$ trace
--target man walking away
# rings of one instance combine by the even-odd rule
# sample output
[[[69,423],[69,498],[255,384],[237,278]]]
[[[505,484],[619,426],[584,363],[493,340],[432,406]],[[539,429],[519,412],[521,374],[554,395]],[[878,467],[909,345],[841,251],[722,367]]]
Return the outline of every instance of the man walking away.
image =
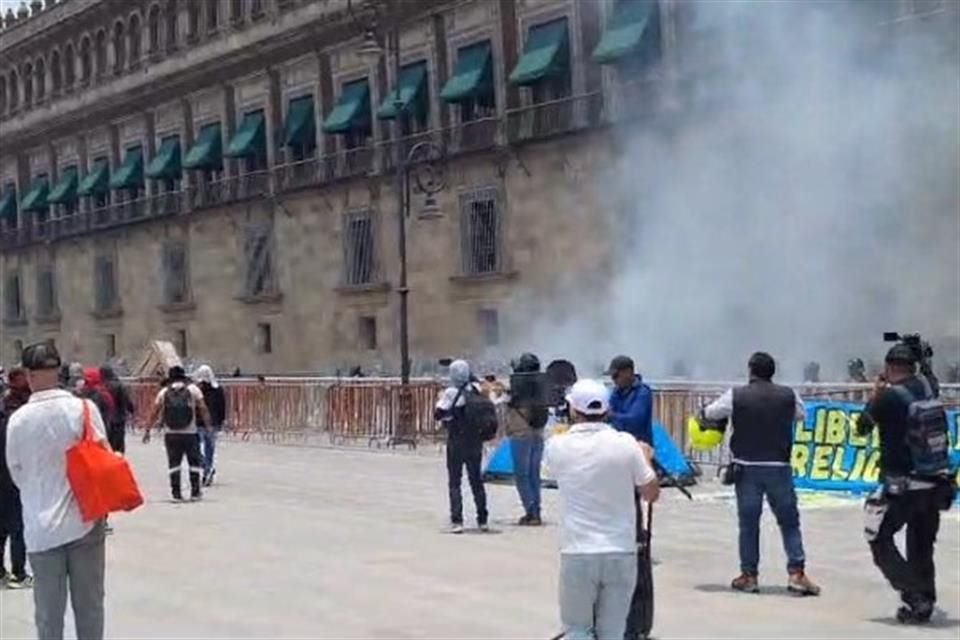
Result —
[[[112,367],[107,364],[100,367],[100,375],[106,390],[111,396],[114,402],[114,410],[109,421],[107,421],[107,431],[108,439],[112,449],[119,454],[125,454],[125,439],[127,422],[135,414],[135,408],[128,389],[118,378]]]
[[[9,385],[3,395],[3,402],[0,408],[0,586],[5,585],[13,590],[32,586],[33,580],[26,572],[26,545],[23,532],[22,505],[19,492],[10,475],[5,456],[6,434],[10,416],[28,401],[31,393],[27,373],[23,368],[15,368],[9,372]],[[8,538],[10,542],[11,572],[7,573],[3,564],[5,542]]]
[[[560,612],[566,640],[622,640],[637,578],[637,555],[636,550],[637,510],[635,493],[638,487],[641,497],[651,503],[659,498],[659,484],[651,463],[652,449],[629,434],[619,432],[603,422],[608,409],[609,392],[600,381],[584,379],[574,384],[567,397],[573,424],[568,433],[550,438],[546,445],[545,461],[558,486],[560,499]]]
[[[542,525],[541,514],[541,465],[544,444],[543,437],[543,430],[549,417],[546,406],[540,407],[518,406],[512,396],[507,404],[506,419],[506,433],[510,440],[514,477],[516,485],[525,513],[517,523],[522,526],[538,526]],[[536,355],[529,353],[523,353],[513,367],[514,374],[534,374],[540,372],[540,362]]]
[[[55,347],[48,342],[28,346],[22,353],[23,364],[28,370],[33,393],[28,403],[15,412],[9,420],[6,447],[6,459],[14,482],[19,488],[23,506],[24,533],[30,562],[35,574],[34,596],[37,636],[44,640],[62,640],[67,594],[69,590],[78,638],[82,640],[101,640],[104,635],[105,536],[103,522],[84,522],[66,474],[66,453],[83,435],[85,401],[58,387],[58,370],[62,361]],[[91,404],[90,409],[94,440],[105,441],[105,428],[98,410]]]
[[[117,411],[117,406],[113,396],[103,382],[99,368],[92,367],[84,369],[83,376],[83,384],[80,392],[80,396],[91,401],[96,405],[105,424],[110,425]]]
[[[799,595],[819,595],[821,589],[805,575],[805,558],[796,493],[794,488],[790,460],[795,420],[805,419],[805,409],[802,401],[794,390],[771,382],[776,368],[774,359],[768,353],[756,352],[749,358],[749,384],[727,391],[704,409],[704,416],[709,420],[720,421],[729,418],[733,429],[730,445],[732,456],[730,473],[735,486],[739,523],[739,548],[741,574],[730,583],[733,590],[754,593],[759,592],[758,576],[760,523],[765,496],[778,522],[788,563],[788,590]]]
[[[885,357],[885,374],[878,379],[872,399],[868,403],[858,425],[859,435],[868,436],[875,424],[879,429],[881,486],[867,501],[865,531],[875,563],[905,603],[897,612],[897,619],[904,623],[925,623],[930,620],[936,601],[934,546],[940,523],[940,510],[950,510],[955,496],[955,481],[950,471],[946,414],[941,403],[935,398],[933,381],[922,375],[917,375],[915,355],[908,345],[898,344],[891,348]],[[906,525],[906,560],[897,547],[894,537]]]
[[[212,424],[200,389],[190,382],[181,366],[174,366],[168,372],[168,383],[157,395],[153,411],[145,430],[144,442],[149,442],[151,428],[161,421],[167,430],[165,441],[172,498],[176,501],[182,500],[181,479],[181,468],[183,457],[187,458],[191,491],[191,501],[199,501],[201,497],[201,482],[202,462],[198,438],[197,421],[198,413],[205,424]]]
[[[472,380],[469,364],[463,360],[454,360],[450,366],[450,385],[441,392],[436,406],[435,417],[447,430],[446,456],[450,509],[451,533],[463,533],[463,511],[461,486],[463,469],[465,465],[476,508],[478,528],[486,532],[488,517],[486,496],[481,474],[483,443],[480,433],[466,419],[467,394],[481,392]]]
[[[651,388],[643,382],[642,377],[636,374],[633,359],[621,354],[612,360],[608,372],[615,386],[609,401],[609,420],[615,429],[629,433],[636,439],[652,446],[653,440],[652,420],[653,406],[653,398]]]
[[[217,436],[222,429],[225,421],[226,411],[225,394],[223,389],[209,366],[203,365],[197,369],[196,378],[199,382],[199,387],[203,395],[205,404],[210,414],[210,424],[203,422],[202,415],[198,421],[198,430],[203,461],[203,484],[206,488],[212,485],[216,471],[215,466],[215,452]]]

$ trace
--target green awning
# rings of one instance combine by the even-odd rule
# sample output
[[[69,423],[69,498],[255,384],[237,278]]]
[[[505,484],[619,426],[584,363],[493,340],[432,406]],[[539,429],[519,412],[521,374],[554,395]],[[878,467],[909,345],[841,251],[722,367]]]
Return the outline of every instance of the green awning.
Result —
[[[323,130],[328,133],[347,133],[353,130],[365,127],[369,124],[370,112],[369,86],[367,79],[344,84],[340,98],[336,106],[323,123]]]
[[[649,22],[653,6],[651,0],[619,0],[608,22],[607,27],[600,41],[595,48],[592,55],[594,61],[601,64],[615,63],[624,56],[636,50],[640,44]]]
[[[396,118],[398,105],[402,112],[407,113],[413,112],[422,115],[427,109],[426,99],[427,95],[426,85],[427,77],[427,62],[419,62],[401,68],[399,77],[398,88],[390,91],[381,104],[377,112],[378,119],[386,120]]]
[[[108,193],[109,189],[109,161],[105,158],[100,158],[94,161],[93,166],[81,182],[78,189],[78,195],[83,196],[89,196],[102,195]]]
[[[289,103],[283,138],[283,145],[288,146],[303,146],[312,147],[316,146],[315,123],[315,116],[313,96],[308,95],[293,99]]]
[[[44,211],[47,207],[47,198],[49,190],[48,180],[46,176],[38,176],[32,183],[30,189],[24,197],[20,204],[20,210],[24,212],[35,212]]]
[[[143,159],[142,147],[128,147],[123,163],[111,177],[109,183],[110,189],[138,189],[144,184]]]
[[[512,84],[524,86],[534,84],[546,78],[568,72],[569,65],[569,41],[566,18],[531,27],[529,31],[523,54],[508,78]]]
[[[265,121],[263,110],[245,114],[239,127],[231,139],[224,154],[228,157],[238,158],[255,157],[266,157],[266,144]]]
[[[205,125],[200,131],[195,142],[186,155],[183,161],[183,167],[187,169],[204,170],[222,170],[222,148],[220,128],[219,123]]]
[[[491,42],[485,41],[477,44],[462,48],[458,52],[458,56],[454,73],[442,89],[440,96],[446,102],[456,103],[465,101],[493,90],[492,57]]]
[[[78,175],[78,171],[76,167],[69,167],[64,169],[60,180],[48,195],[47,202],[51,204],[65,204],[75,202],[77,198]]]
[[[181,154],[179,136],[171,136],[163,139],[160,148],[145,170],[145,176],[157,180],[175,180],[182,177]]]
[[[8,188],[0,198],[0,219],[6,219],[15,223],[18,209],[17,207],[16,192],[14,188]]]

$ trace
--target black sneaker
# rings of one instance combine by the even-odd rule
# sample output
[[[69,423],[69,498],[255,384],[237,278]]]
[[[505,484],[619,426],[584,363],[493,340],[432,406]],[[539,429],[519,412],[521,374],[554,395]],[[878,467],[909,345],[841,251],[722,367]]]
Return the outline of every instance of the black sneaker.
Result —
[[[897,610],[896,617],[898,621],[903,624],[925,624],[929,622],[933,613],[934,609],[933,605],[929,603],[923,603],[912,607],[908,606],[902,606]]]
[[[178,492],[174,492],[173,494],[172,492],[172,501],[175,502],[182,502],[183,498],[182,493]]]

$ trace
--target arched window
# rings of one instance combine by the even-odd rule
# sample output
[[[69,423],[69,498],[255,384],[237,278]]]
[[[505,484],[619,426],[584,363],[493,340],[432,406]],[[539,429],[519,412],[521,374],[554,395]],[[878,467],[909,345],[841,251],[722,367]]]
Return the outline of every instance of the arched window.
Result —
[[[152,54],[157,52],[160,47],[160,9],[159,5],[152,5],[149,11],[148,18],[148,51]]]
[[[95,50],[96,74],[101,77],[107,74],[107,38],[105,30],[101,30],[96,33]]]
[[[51,66],[50,70],[51,78],[52,91],[57,93],[62,90],[62,65],[59,51],[54,51],[51,56]]]
[[[65,47],[63,59],[63,76],[65,88],[70,88],[73,86],[75,79],[75,58],[73,44],[69,44]]]
[[[82,82],[87,83],[91,80],[93,66],[92,53],[91,49],[92,47],[90,37],[84,37],[81,42],[80,49],[80,70]]]
[[[168,0],[165,11],[165,26],[166,46],[168,50],[176,48],[178,39],[178,13],[177,0]]]
[[[35,64],[35,95],[38,102],[42,101],[45,97],[46,91],[46,69],[44,60],[40,57]]]
[[[32,64],[28,63],[23,67],[23,99],[25,108],[29,107],[33,101],[33,68]]]
[[[140,17],[137,13],[130,17],[129,26],[129,48],[131,65],[139,62],[141,52],[142,38]]]
[[[9,108],[12,110],[17,109],[19,105],[19,81],[16,70],[11,70],[8,83],[8,98]]]
[[[118,21],[114,26],[113,35],[114,61],[114,73],[119,74],[126,68],[126,44],[124,30],[124,24]]]

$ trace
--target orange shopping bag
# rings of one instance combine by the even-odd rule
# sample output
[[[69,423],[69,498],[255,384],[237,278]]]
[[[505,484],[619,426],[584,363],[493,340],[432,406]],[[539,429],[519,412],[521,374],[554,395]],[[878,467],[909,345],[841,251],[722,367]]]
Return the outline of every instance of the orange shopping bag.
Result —
[[[80,440],[66,452],[67,477],[77,501],[84,521],[99,520],[112,512],[133,510],[143,504],[143,498],[128,462],[94,440],[89,401],[83,400],[83,432]]]

